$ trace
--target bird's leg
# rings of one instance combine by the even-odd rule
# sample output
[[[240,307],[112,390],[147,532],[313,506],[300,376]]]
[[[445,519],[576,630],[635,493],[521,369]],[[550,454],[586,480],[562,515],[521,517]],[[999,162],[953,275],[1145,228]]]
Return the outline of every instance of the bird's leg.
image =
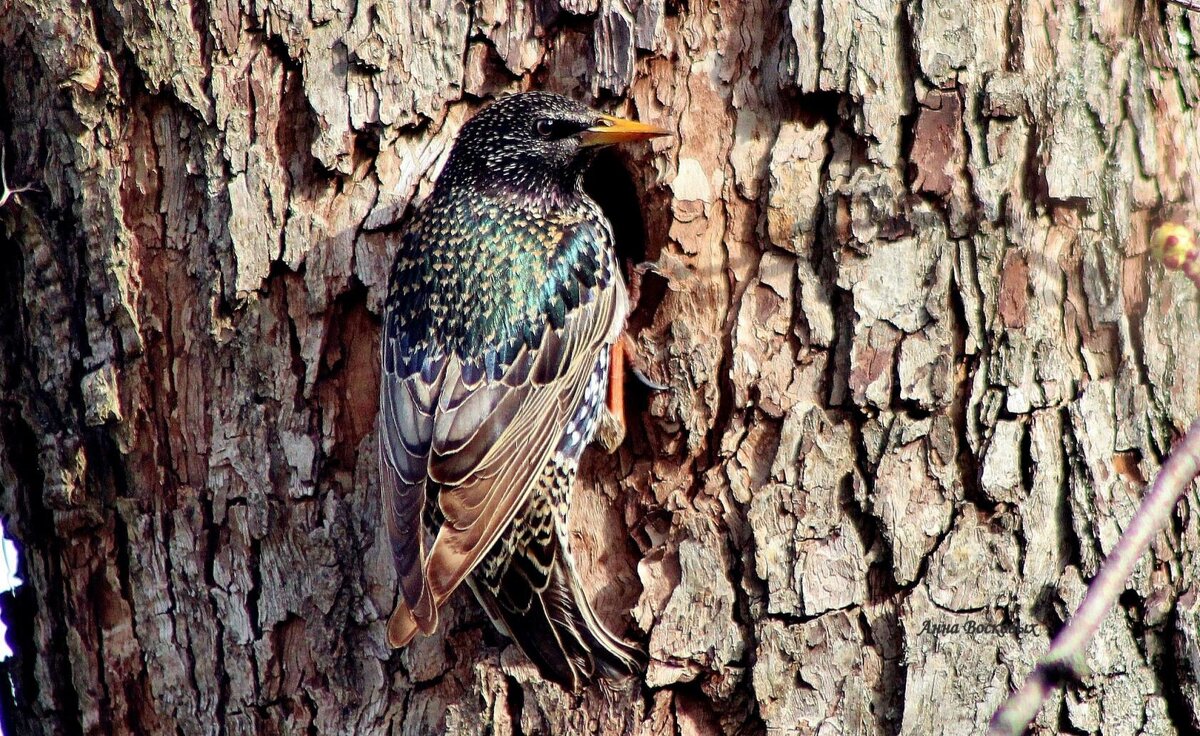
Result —
[[[637,351],[630,335],[623,331],[611,348],[609,367],[609,378],[606,405],[599,418],[599,423],[595,436],[596,441],[609,453],[613,453],[623,440],[626,433],[624,390],[626,368],[644,385],[652,391],[665,391],[669,386],[652,380],[646,374],[643,361]],[[641,282],[645,272],[657,268],[655,263],[645,262],[631,268],[628,289],[631,313],[636,307],[641,297]]]
[[[613,453],[623,440],[626,434],[624,382],[627,369],[642,383],[652,390],[657,391],[667,390],[668,386],[656,382],[647,377],[642,367],[642,362],[628,333],[623,333],[611,348],[607,401],[599,419],[596,438],[606,452]]]
[[[626,432],[624,402],[624,376],[626,364],[627,336],[623,332],[621,336],[610,348],[609,375],[606,404],[600,414],[598,427],[595,436],[602,448],[609,453],[614,452],[623,440]]]

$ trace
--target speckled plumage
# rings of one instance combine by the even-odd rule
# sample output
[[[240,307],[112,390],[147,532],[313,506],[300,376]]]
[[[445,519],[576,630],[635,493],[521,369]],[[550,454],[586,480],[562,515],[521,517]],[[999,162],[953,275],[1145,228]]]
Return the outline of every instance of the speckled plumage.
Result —
[[[424,206],[404,235],[393,267],[388,306],[388,339],[397,338],[396,350],[385,355],[405,362],[387,367],[403,375],[430,357],[453,354],[495,377],[500,367],[511,362],[521,344],[533,347],[545,322],[561,329],[567,313],[592,296],[592,287],[612,288],[613,262],[610,230],[598,208],[590,201],[574,202],[565,211],[531,202],[515,207],[494,195],[474,195],[465,189],[454,189]]]
[[[418,632],[432,633],[440,605],[460,583],[467,582],[497,626],[516,641],[545,676],[572,690],[600,676],[622,676],[638,669],[642,655],[612,634],[594,614],[582,591],[570,550],[567,520],[579,459],[604,409],[611,348],[624,327],[628,300],[614,257],[611,229],[597,205],[583,193],[579,182],[592,154],[580,140],[601,121],[593,110],[555,95],[528,93],[499,101],[465,124],[433,192],[401,230],[384,309],[380,441],[383,507],[403,596],[389,624],[389,643],[401,647]]]

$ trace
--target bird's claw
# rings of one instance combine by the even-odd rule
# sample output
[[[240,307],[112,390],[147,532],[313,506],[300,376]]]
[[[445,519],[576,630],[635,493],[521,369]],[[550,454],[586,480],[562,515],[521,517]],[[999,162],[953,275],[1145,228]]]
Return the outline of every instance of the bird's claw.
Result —
[[[644,362],[636,350],[632,339],[627,332],[622,337],[623,342],[622,351],[629,367],[634,376],[645,386],[653,391],[666,391],[670,386],[658,382],[648,377],[645,371]]]
[[[632,374],[646,387],[652,391],[664,391],[670,388],[668,385],[657,382],[648,377],[643,371],[640,366],[631,359],[630,366]]]

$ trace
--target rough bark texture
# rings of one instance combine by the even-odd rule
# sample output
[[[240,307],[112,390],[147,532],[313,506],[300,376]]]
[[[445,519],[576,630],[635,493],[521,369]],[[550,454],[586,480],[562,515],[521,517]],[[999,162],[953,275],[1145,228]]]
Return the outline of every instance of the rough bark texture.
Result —
[[[973,734],[1041,652],[1124,525],[1172,439],[1200,409],[1198,294],[1182,275],[1165,273],[1144,255],[1149,227],[1192,202],[1200,179],[1200,82],[1195,43],[1200,17],[1160,3],[924,0],[901,1],[459,0],[253,0],[0,0],[0,128],[8,139],[10,180],[42,187],[0,209],[0,509],[22,548],[22,589],[2,602],[16,656],[3,665],[16,688],[2,715],[7,733]],[[375,444],[378,313],[390,251],[385,226],[426,191],[456,129],[483,99],[526,87],[555,89],[676,129],[677,139],[605,158],[595,176],[630,261],[653,260],[631,327],[664,394],[635,390],[630,437],[617,456],[589,458],[576,502],[595,520],[575,537],[603,616],[648,647],[654,662],[641,683],[575,698],[541,682],[464,593],[454,598],[439,634],[395,653],[383,641],[396,584],[378,526]],[[1041,732],[1173,734],[1200,729],[1200,523],[1189,495],[1088,652],[1094,674],[1041,713]]]

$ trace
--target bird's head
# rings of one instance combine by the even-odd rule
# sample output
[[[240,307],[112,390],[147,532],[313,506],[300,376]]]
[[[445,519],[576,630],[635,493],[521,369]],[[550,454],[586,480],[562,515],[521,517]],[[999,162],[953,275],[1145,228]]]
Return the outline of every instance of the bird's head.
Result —
[[[465,186],[477,191],[491,188],[550,196],[578,191],[580,178],[598,148],[610,144],[641,140],[669,134],[666,130],[646,124],[605,115],[561,95],[543,92],[526,92],[502,98],[478,113],[464,124],[458,135],[445,168],[439,178],[438,186]]]

